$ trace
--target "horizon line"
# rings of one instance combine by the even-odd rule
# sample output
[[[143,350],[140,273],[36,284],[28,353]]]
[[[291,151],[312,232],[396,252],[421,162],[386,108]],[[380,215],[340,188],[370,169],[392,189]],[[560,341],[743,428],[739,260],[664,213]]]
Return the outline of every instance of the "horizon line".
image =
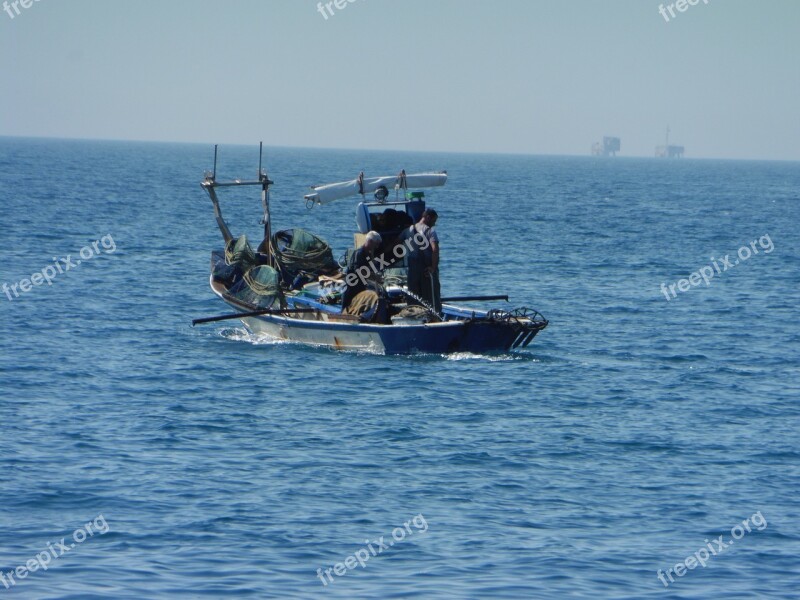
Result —
[[[587,158],[599,160],[632,159],[653,159],[661,161],[676,162],[698,160],[759,162],[779,162],[798,163],[800,159],[754,158],[730,158],[707,156],[693,156],[677,158],[669,158],[647,155],[597,156],[588,152],[584,154],[554,154],[527,152],[425,150],[412,150],[396,148],[367,148],[347,147],[275,145],[263,144],[268,148],[300,150],[342,151],[422,153],[436,154],[469,155],[543,157],[552,157]],[[236,147],[250,147],[245,143],[220,143],[192,141],[175,141],[144,139],[99,138],[89,137],[84,138],[36,135],[10,135],[0,134],[0,139],[42,140],[86,142],[108,142],[176,145],[213,145]]]

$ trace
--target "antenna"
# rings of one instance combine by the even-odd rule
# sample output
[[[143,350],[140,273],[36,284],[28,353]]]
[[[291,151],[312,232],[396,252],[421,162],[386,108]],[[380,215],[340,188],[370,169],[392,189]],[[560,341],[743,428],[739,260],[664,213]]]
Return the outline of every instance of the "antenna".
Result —
[[[259,157],[259,161],[258,176],[260,180],[262,176],[262,166],[263,146],[263,142],[264,141],[260,142]]]

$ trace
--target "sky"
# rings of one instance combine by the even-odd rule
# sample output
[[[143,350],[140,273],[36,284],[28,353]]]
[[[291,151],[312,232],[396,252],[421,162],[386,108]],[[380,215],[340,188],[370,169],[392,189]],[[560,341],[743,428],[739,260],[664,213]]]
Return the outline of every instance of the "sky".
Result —
[[[651,156],[671,127],[670,142],[686,146],[687,158],[800,160],[800,0],[700,0],[680,13],[672,0],[340,0],[327,9],[315,0],[24,0],[28,7],[17,4],[0,13],[0,135],[238,144],[262,141],[271,146],[538,154],[585,155],[605,134],[622,138],[622,156]]]

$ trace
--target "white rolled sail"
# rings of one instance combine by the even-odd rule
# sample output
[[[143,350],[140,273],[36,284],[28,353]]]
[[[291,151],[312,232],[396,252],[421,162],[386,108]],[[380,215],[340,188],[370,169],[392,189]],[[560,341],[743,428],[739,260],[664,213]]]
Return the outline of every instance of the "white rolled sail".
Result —
[[[447,178],[447,172],[411,174],[404,175],[405,180],[403,184],[403,174],[392,176],[387,176],[361,179],[357,178],[351,181],[316,186],[312,186],[313,192],[304,196],[307,202],[322,205],[340,199],[365,194],[374,193],[381,185],[389,189],[415,189],[437,187],[445,185]]]

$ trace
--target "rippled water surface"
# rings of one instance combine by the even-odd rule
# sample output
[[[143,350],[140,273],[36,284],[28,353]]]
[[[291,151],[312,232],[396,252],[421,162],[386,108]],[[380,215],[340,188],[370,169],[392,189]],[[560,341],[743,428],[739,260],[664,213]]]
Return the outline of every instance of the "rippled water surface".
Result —
[[[473,355],[393,357],[339,353],[252,338],[234,321],[192,329],[190,319],[228,312],[207,287],[210,251],[222,241],[199,181],[212,162],[211,147],[0,139],[2,282],[12,285],[104,238],[91,258],[26,293],[0,295],[4,341],[0,359],[0,572],[9,573],[91,522],[92,534],[46,566],[0,589],[0,596],[27,598],[706,598],[790,598],[800,589],[799,441],[800,391],[800,165],[777,163],[454,155],[275,149],[266,151],[277,227],[303,226],[325,237],[340,255],[352,239],[355,203],[348,200],[307,211],[301,198],[307,185],[401,170],[448,169],[450,181],[427,198],[440,214],[443,289],[450,295],[509,293],[513,304],[538,308],[552,323],[524,353],[496,356]],[[760,252],[667,302],[660,284],[673,284],[745,245]],[[259,194],[226,196],[223,207],[234,229],[258,237]],[[219,178],[254,176],[258,159],[255,148],[222,147]],[[728,541],[740,539],[679,577],[674,568],[719,536]],[[333,568],[361,550],[369,559],[339,577]],[[739,536],[736,525],[758,513],[765,524]],[[657,573],[671,568],[673,581],[665,588]],[[383,536],[388,547],[377,553],[373,543]]]

